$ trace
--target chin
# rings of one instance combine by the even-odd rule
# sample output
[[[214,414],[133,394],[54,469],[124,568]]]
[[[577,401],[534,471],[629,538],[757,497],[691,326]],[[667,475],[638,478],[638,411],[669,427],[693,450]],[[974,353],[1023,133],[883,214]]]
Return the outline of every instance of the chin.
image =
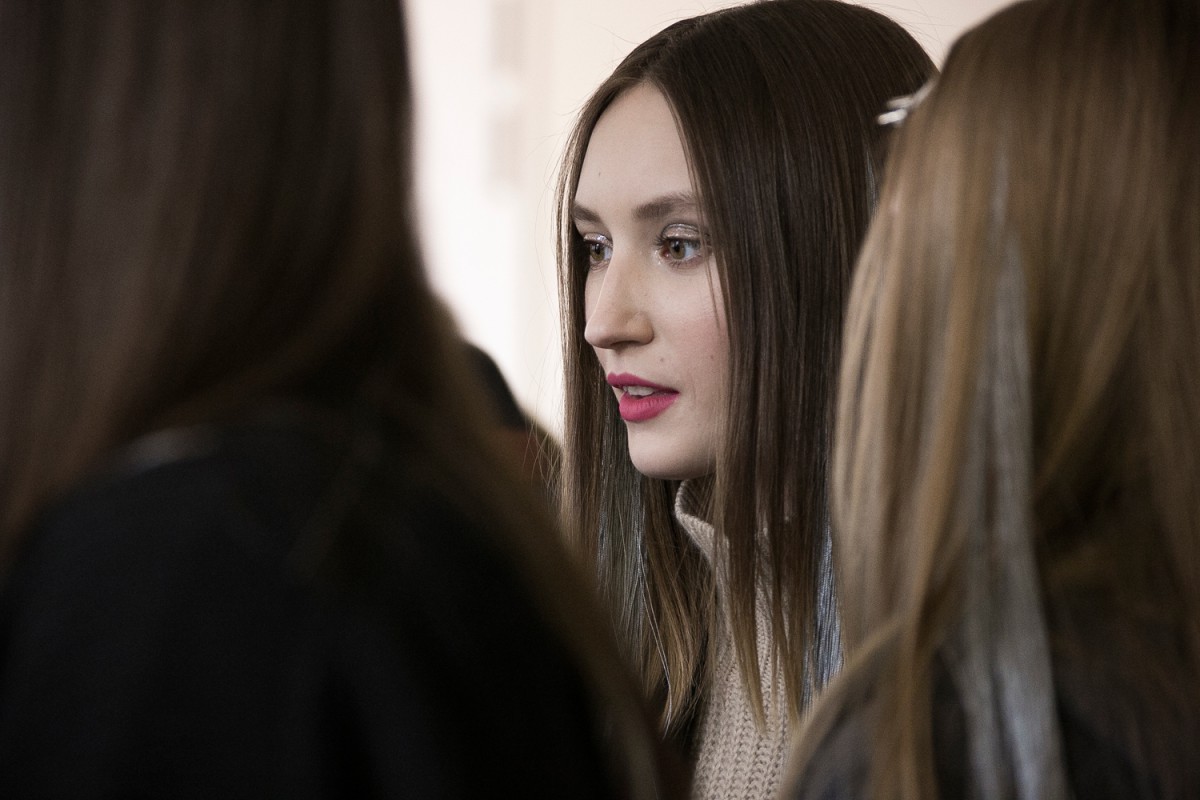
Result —
[[[637,471],[646,477],[663,480],[682,481],[711,475],[715,471],[716,459],[715,449],[707,437],[689,436],[684,437],[663,435],[654,431],[639,430],[630,432],[628,443],[628,453],[633,466]]]
[[[634,468],[645,477],[662,480],[680,481],[703,477],[712,474],[713,470],[712,465],[689,463],[664,459],[631,458]]]

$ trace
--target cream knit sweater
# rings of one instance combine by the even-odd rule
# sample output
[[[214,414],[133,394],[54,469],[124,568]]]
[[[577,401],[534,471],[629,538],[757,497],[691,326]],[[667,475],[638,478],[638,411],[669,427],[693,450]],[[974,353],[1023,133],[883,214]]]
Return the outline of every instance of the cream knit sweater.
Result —
[[[708,800],[745,800],[776,797],[780,789],[791,742],[791,727],[781,675],[775,674],[769,607],[764,593],[759,594],[757,606],[757,651],[765,701],[766,725],[761,729],[755,721],[748,694],[742,681],[732,640],[725,589],[725,576],[717,575],[718,604],[723,611],[718,625],[711,693],[699,726],[693,792],[693,797]],[[683,528],[712,563],[716,545],[714,527],[693,513],[694,503],[685,482],[676,497],[675,514]],[[838,637],[838,629],[832,591],[832,574],[827,545],[819,596],[818,635]],[[823,676],[830,676],[841,664],[835,663],[822,667]]]

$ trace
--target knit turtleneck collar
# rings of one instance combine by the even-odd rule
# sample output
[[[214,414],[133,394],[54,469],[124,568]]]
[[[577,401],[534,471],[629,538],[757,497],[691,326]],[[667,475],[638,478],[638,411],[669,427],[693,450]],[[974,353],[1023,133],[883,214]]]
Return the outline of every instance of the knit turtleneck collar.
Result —
[[[694,481],[685,481],[680,486],[675,497],[674,515],[683,529],[711,566],[715,558],[716,536],[714,526],[702,516],[705,512],[703,499],[699,488]]]
[[[741,673],[733,644],[723,579],[717,575],[717,599],[722,609],[712,631],[711,669],[705,707],[698,732],[693,794],[693,800],[725,800],[729,798],[767,798],[775,796],[781,784],[783,766],[790,739],[790,728],[783,687],[775,670],[769,611],[761,595],[756,610],[758,633],[756,640],[761,686],[765,695],[764,720],[761,726],[756,720]],[[716,560],[718,538],[712,524],[705,518],[708,508],[702,485],[689,480],[680,486],[675,499],[674,514],[681,527],[712,566]]]

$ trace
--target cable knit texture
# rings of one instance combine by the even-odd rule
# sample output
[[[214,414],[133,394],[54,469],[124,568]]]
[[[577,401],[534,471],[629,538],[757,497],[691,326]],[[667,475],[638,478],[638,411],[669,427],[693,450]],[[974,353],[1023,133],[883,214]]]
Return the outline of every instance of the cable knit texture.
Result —
[[[755,720],[748,693],[740,675],[731,633],[726,574],[717,575],[718,605],[723,610],[716,632],[715,663],[707,706],[699,726],[692,797],[716,800],[745,800],[777,797],[784,775],[784,762],[790,751],[791,729],[782,675],[775,675],[769,604],[765,592],[759,591],[756,605],[757,651],[765,703],[766,725],[761,729]],[[713,526],[695,514],[695,502],[685,482],[676,497],[675,514],[681,525],[712,565],[717,541]],[[822,560],[822,579],[818,595],[818,635],[836,642],[839,634],[833,597],[832,574],[828,542]],[[822,679],[829,677],[840,665],[840,658],[818,667]]]

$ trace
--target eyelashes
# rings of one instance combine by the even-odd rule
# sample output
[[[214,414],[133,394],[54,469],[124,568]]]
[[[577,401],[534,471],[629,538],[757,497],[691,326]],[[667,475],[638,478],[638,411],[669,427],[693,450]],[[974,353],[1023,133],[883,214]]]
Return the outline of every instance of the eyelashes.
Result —
[[[589,233],[581,235],[583,246],[587,256],[589,269],[594,269],[603,266],[611,260],[613,248],[610,240],[602,234]]]
[[[707,260],[710,250],[710,244],[698,227],[690,224],[675,223],[665,227],[652,242],[653,252],[663,262],[672,266],[687,266]],[[586,256],[589,269],[596,269],[607,265],[613,255],[613,242],[608,236],[598,233],[580,233],[580,239]]]
[[[669,226],[655,241],[656,250],[662,260],[681,265],[687,264],[707,258],[708,248],[699,230],[691,226]],[[674,230],[681,227],[686,227],[687,231]]]

